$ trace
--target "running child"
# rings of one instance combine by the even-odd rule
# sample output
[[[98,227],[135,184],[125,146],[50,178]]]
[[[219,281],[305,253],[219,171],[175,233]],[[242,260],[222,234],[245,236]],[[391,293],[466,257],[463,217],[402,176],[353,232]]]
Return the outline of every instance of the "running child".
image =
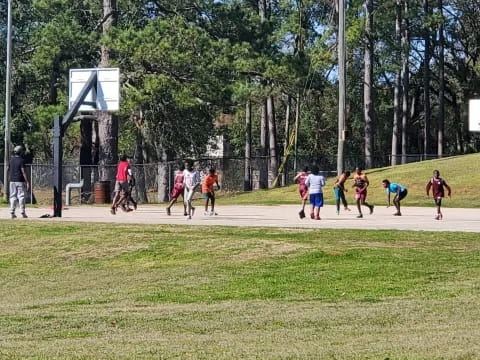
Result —
[[[437,170],[433,170],[433,177],[429,181],[426,186],[426,193],[428,198],[431,187],[432,189],[432,193],[436,206],[437,210],[437,214],[435,218],[437,220],[441,220],[443,217],[441,210],[442,199],[445,197],[445,192],[444,188],[446,188],[448,192],[448,197],[451,198],[451,189],[449,185],[440,177],[440,172]]]
[[[202,195],[205,199],[205,207],[204,216],[211,216],[218,215],[214,210],[215,202],[215,198],[214,187],[215,183],[217,186],[217,190],[221,190],[218,181],[218,176],[214,168],[210,168],[208,175],[206,175],[202,184]],[[209,212],[208,210],[209,200],[211,204],[211,211]]]
[[[311,208],[310,217],[315,220],[320,220],[320,210],[323,205],[323,192],[322,188],[325,186],[326,182],[325,178],[319,174],[319,167],[315,165],[312,168],[312,172],[308,176],[305,183],[309,190]]]
[[[357,167],[355,171],[355,174],[353,178],[354,182],[353,186],[351,186],[355,188],[355,196],[357,207],[359,214],[356,218],[362,218],[363,216],[361,208],[362,205],[368,207],[371,215],[374,209],[374,205],[371,205],[366,202],[367,193],[367,189],[369,185],[369,181],[365,173],[363,173],[361,168]]]
[[[200,175],[198,171],[193,168],[193,161],[187,161],[186,168],[183,173],[184,177],[183,183],[184,187],[184,203],[187,209],[187,220],[191,219],[194,213],[195,209],[192,205],[193,197],[196,190],[200,183]]]
[[[333,187],[336,201],[336,211],[338,216],[340,212],[340,204],[342,201],[344,208],[345,211],[350,211],[350,209],[346,200],[345,195],[344,193],[347,191],[344,186],[345,183],[350,176],[350,172],[349,171],[345,171],[337,178],[335,183]]]
[[[305,218],[305,208],[308,196],[308,188],[305,184],[305,182],[309,174],[308,172],[310,168],[306,167],[305,167],[302,172],[297,173],[297,174],[294,178],[294,182],[299,184],[299,191],[302,202],[302,207],[299,213],[299,217],[302,219]]]
[[[174,184],[171,195],[171,199],[168,206],[166,208],[166,212],[169,217],[171,214],[171,208],[177,201],[180,196],[184,197],[184,173],[185,167],[182,163],[182,165],[180,165],[178,170],[175,175]],[[184,216],[185,216],[189,215],[187,213],[185,201],[183,201],[184,211]]]
[[[382,181],[382,186],[386,189],[387,197],[387,206],[388,208],[391,204],[390,199],[390,194],[393,193],[395,194],[393,201],[397,211],[392,215],[397,216],[401,216],[400,205],[400,201],[406,197],[408,193],[407,188],[404,186],[397,183],[392,183],[387,179],[386,179]]]
[[[115,185],[114,192],[114,196],[111,208],[111,214],[115,215],[117,210],[118,206],[124,206],[125,201],[129,198],[129,187],[128,182],[130,179],[130,174],[129,170],[130,168],[130,164],[127,160],[127,155],[122,155],[119,163],[117,167],[117,172]],[[124,209],[125,211],[129,210]]]

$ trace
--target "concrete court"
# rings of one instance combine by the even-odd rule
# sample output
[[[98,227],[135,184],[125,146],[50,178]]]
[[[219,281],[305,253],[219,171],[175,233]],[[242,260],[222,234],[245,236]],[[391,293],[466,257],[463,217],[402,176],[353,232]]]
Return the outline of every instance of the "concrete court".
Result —
[[[140,205],[137,211],[126,213],[120,211],[115,215],[111,215],[108,207],[94,206],[83,206],[71,207],[63,212],[63,218],[47,219],[38,219],[41,215],[54,213],[50,208],[27,208],[28,219],[18,219],[14,221],[41,221],[50,222],[54,221],[114,223],[149,224],[205,225],[274,227],[303,228],[363,229],[385,229],[428,231],[453,231],[480,232],[480,209],[443,208],[444,219],[439,221],[434,220],[435,208],[407,207],[402,208],[403,216],[399,217],[393,216],[394,207],[376,206],[373,215],[368,215],[368,209],[364,209],[364,219],[356,219],[357,212],[355,208],[348,212],[342,211],[340,215],[336,215],[334,206],[326,206],[322,209],[321,216],[322,220],[317,221],[307,218],[300,220],[298,216],[299,206],[295,205],[265,206],[217,206],[218,216],[207,217],[203,216],[203,207],[197,202],[196,212],[192,220],[187,220],[183,215],[183,208],[176,206],[172,208],[172,215],[167,217],[164,206]],[[3,206],[0,210],[0,219],[9,219],[9,209]]]

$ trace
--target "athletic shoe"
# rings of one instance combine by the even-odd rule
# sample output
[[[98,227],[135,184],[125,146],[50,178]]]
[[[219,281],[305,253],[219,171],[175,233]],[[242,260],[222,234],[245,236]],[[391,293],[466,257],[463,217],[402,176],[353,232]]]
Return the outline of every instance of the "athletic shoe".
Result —
[[[370,214],[373,214],[374,209],[374,205],[370,205],[369,207],[370,211]]]
[[[310,214],[310,218],[313,219],[315,218],[313,217],[315,217],[313,212],[311,213]]]
[[[217,213],[213,211],[212,210],[209,214],[209,216],[216,216],[219,214]]]
[[[359,214],[358,216],[357,214],[357,218],[363,218],[363,214]]]
[[[170,208],[166,208],[166,212],[169,217],[171,214],[171,209]],[[186,215],[185,213],[184,215]]]
[[[183,215],[185,216],[188,216],[188,213],[186,212],[185,211]]]
[[[14,219],[18,217],[13,213],[12,212],[10,216],[12,218],[10,219]]]
[[[116,214],[116,211],[114,207],[111,207],[110,212],[113,216],[114,215]]]
[[[135,203],[133,204],[134,210],[137,210],[137,203]]]
[[[397,212],[392,215],[396,216],[400,216],[403,215],[399,212]]]
[[[344,207],[344,211],[350,211],[352,210],[348,207]]]
[[[304,210],[302,210],[298,213],[300,218],[301,219],[305,218],[306,215],[305,214]]]
[[[27,218],[29,217],[25,214],[27,213],[21,213],[22,218]]]
[[[320,220],[322,219],[318,216],[316,216],[315,215],[314,220]]]
[[[444,217],[443,216],[442,214],[437,214],[437,217],[436,215],[435,220],[440,220]]]
[[[123,204],[121,204],[120,207],[122,211],[127,212],[128,212],[128,208]]]
[[[128,207],[129,208],[125,208],[127,209],[124,211],[129,212],[135,211],[134,210]]]
[[[191,220],[192,218],[189,214],[186,218],[186,220]]]
[[[209,216],[212,214],[210,212],[206,211],[205,210],[203,215],[205,216]]]
[[[339,215],[340,214],[340,210],[336,210],[337,215]]]
[[[191,216],[193,216],[195,212],[195,207],[192,207],[191,210]]]

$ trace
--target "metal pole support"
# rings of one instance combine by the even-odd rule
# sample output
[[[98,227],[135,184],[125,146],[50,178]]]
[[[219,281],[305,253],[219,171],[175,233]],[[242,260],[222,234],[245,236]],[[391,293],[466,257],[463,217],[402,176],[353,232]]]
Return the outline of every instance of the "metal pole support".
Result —
[[[54,167],[53,171],[54,176],[53,180],[54,186],[54,217],[62,217],[62,195],[63,181],[62,183],[63,171],[62,167],[63,161],[63,139],[62,118],[59,116],[55,116],[54,121],[54,132],[53,130],[54,139],[53,143],[54,147],[54,161],[53,165]]]

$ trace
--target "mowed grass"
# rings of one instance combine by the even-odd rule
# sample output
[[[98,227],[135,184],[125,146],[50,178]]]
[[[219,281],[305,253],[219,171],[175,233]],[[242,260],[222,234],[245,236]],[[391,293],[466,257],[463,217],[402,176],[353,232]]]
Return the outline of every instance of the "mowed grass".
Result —
[[[480,193],[477,180],[480,176],[480,154],[467,155],[427,161],[370,170],[366,171],[370,182],[367,201],[382,205],[386,203],[385,191],[381,183],[383,179],[388,179],[392,182],[397,182],[407,187],[409,192],[407,198],[401,203],[405,206],[432,206],[434,200],[426,197],[425,188],[427,182],[432,176],[433,170],[439,170],[442,178],[452,187],[452,198],[444,201],[444,207],[480,208]],[[260,190],[252,192],[220,197],[219,204],[251,204],[264,205],[295,204],[299,203],[298,186],[293,185],[286,187],[268,190]],[[334,196],[332,188],[336,177],[327,179],[327,185],[324,189],[325,203],[334,204]],[[349,179],[346,184],[347,191],[346,196],[349,203],[354,204],[354,197],[353,180]],[[353,177],[354,169],[350,169]]]
[[[65,359],[394,359],[477,359],[480,352],[480,242],[477,233],[447,233],[256,228],[51,223],[0,221],[0,358]]]

